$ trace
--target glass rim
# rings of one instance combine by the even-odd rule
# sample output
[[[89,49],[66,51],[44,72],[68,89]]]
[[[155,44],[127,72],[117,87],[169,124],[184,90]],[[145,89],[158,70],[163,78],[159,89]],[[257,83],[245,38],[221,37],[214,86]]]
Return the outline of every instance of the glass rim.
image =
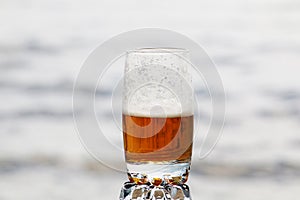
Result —
[[[172,47],[150,47],[148,48],[141,48],[137,49],[129,50],[126,51],[127,54],[135,53],[148,54],[165,53],[189,53],[189,51],[188,49]]]

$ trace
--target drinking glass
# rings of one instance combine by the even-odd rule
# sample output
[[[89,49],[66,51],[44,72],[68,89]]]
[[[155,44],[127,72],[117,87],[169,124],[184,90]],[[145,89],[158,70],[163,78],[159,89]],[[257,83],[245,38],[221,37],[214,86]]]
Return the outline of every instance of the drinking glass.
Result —
[[[193,138],[193,92],[191,76],[189,72],[190,64],[188,50],[177,48],[144,48],[142,49],[132,50],[127,52],[124,76],[124,83],[122,107],[122,119],[123,137],[125,156],[129,181],[124,184],[121,192],[120,199],[191,199],[188,186],[185,184],[188,178],[191,162]]]

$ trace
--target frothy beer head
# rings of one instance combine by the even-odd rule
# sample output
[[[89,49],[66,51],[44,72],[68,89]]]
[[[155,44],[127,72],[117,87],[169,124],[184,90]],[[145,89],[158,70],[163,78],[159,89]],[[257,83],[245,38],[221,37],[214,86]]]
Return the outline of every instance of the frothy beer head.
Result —
[[[193,114],[193,90],[191,86],[191,76],[188,69],[190,65],[188,61],[188,51],[183,49],[173,49],[169,48],[151,49],[128,51],[126,60],[124,81],[123,100],[123,114],[132,115],[154,117],[188,116]]]

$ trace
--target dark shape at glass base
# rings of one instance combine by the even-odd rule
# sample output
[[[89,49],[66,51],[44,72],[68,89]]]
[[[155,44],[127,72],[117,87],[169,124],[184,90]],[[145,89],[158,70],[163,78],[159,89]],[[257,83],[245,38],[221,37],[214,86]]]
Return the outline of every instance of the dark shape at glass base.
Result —
[[[185,184],[179,184],[175,185],[167,184],[162,184],[158,186],[151,185],[150,183],[142,184],[138,184],[130,182],[125,182],[122,188],[119,200],[191,200],[190,192],[189,187]]]

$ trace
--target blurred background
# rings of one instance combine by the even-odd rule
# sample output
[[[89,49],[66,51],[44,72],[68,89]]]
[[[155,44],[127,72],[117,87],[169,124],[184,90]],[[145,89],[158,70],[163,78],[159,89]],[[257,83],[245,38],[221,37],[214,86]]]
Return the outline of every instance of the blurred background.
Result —
[[[92,50],[107,39],[122,32],[138,28],[153,27],[169,29],[184,34],[201,44],[215,63],[222,78],[227,95],[226,122],[221,139],[212,153],[204,160],[194,159],[189,183],[194,199],[211,200],[258,200],[273,199],[297,200],[300,194],[300,0],[260,0],[246,1],[236,0],[182,1],[178,0],[152,1],[130,0],[125,1],[107,0],[42,0],[0,0],[0,196],[0,200],[16,200],[20,199],[43,200],[117,199],[122,184],[127,178],[125,174],[111,170],[93,159],[82,146],[75,130],[72,113],[72,87],[82,64]],[[208,97],[204,96],[202,101],[209,101]],[[104,150],[102,154],[110,154]]]

